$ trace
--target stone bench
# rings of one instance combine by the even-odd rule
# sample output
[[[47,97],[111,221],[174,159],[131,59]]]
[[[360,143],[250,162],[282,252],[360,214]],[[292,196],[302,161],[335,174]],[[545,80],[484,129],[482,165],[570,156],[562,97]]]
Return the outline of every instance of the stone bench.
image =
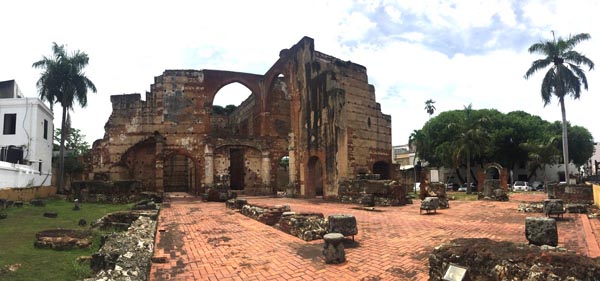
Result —
[[[329,225],[328,229],[328,233],[340,233],[344,236],[352,236],[353,241],[355,236],[358,232],[356,219],[353,215],[339,214],[331,215],[328,218]]]
[[[439,199],[436,197],[427,197],[423,200],[422,200],[420,208],[420,214],[422,214],[422,212],[424,209],[428,215],[432,210],[435,214],[439,205]]]

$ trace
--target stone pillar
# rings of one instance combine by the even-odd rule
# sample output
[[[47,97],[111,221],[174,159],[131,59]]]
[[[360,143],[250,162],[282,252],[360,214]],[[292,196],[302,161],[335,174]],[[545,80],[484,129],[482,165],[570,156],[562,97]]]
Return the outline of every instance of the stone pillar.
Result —
[[[204,184],[209,187],[213,185],[214,181],[214,164],[213,149],[207,144],[206,146],[205,144],[204,155],[204,163],[205,161],[204,170],[205,168],[204,175]]]
[[[289,176],[289,183],[293,183],[297,182],[296,175],[296,162],[295,147],[294,142],[295,140],[294,133],[289,133],[288,137],[289,145],[288,150],[289,164],[288,168]]]
[[[342,241],[344,237],[341,233],[329,233],[323,236],[324,244],[323,253],[325,257],[325,262],[328,264],[338,264],[342,263],[346,261],[344,247]]]
[[[260,154],[262,154],[261,167],[261,175],[262,183],[269,186],[270,182],[271,167],[270,162],[269,153],[268,151],[264,151]]]
[[[163,171],[164,165],[164,158],[163,154],[164,144],[163,142],[157,142],[156,144],[155,159],[156,159],[155,166],[155,188],[156,192],[164,192],[164,181],[163,177],[164,177]]]

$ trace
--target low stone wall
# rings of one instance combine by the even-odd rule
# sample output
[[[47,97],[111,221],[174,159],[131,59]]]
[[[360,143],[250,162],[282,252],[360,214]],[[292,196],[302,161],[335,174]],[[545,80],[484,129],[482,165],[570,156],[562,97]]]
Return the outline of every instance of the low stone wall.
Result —
[[[429,259],[430,267],[429,280],[442,280],[450,264],[454,264],[468,268],[464,280],[591,280],[595,280],[600,274],[600,263],[591,258],[565,251],[566,249],[547,246],[538,246],[514,243],[506,241],[500,242],[494,241],[484,238],[469,239],[465,238],[458,238],[435,248]]]
[[[565,203],[569,203],[592,204],[594,201],[594,197],[593,192],[592,185],[580,184],[576,185],[558,184],[549,184],[548,187],[548,195],[557,199],[562,199]]]
[[[90,266],[96,274],[94,278],[85,279],[86,281],[99,280],[148,280],[154,244],[154,238],[157,224],[156,221],[146,216],[141,216],[133,222],[126,232],[120,232],[111,234],[103,238],[104,243],[97,253],[93,254]]]
[[[286,233],[290,234],[306,241],[309,241],[318,239],[322,239],[327,232],[328,224],[322,213],[298,213],[291,212],[287,213],[284,213],[279,222],[275,227]]]
[[[33,199],[44,198],[50,197],[56,195],[56,191],[57,191],[56,187],[52,186],[43,186],[41,187],[17,188],[0,189],[0,199],[3,199],[13,201],[29,201]]]
[[[348,180],[340,181],[339,184],[338,196],[332,199],[344,203],[351,203],[367,205],[390,206],[397,206],[407,204],[406,193],[406,186],[398,184],[394,181],[388,180],[376,180],[359,179],[355,180]]]
[[[71,186],[70,200],[78,199],[82,202],[120,203],[129,203],[137,201],[143,198],[141,182],[135,180],[107,181],[94,180],[92,181],[74,181]]]
[[[285,212],[290,212],[290,207],[286,205],[271,206],[252,204],[246,204],[241,209],[240,213],[268,225],[272,226],[279,222],[284,211]]]

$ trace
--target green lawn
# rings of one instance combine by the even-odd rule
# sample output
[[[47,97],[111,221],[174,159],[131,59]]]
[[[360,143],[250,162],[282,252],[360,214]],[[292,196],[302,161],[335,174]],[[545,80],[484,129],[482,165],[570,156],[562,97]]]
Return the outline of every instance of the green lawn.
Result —
[[[92,247],[82,250],[59,251],[48,249],[40,249],[34,248],[35,234],[39,231],[56,228],[86,229],[93,222],[107,213],[127,209],[130,205],[119,204],[121,205],[87,203],[81,204],[81,210],[73,211],[73,203],[57,199],[47,199],[45,207],[36,207],[27,204],[21,208],[13,207],[3,210],[9,217],[0,220],[0,280],[75,280],[84,278],[90,274],[89,263],[80,263],[75,260],[80,256],[90,255],[98,250],[100,233],[96,231]],[[58,218],[47,218],[43,216],[43,212],[58,212]],[[79,219],[85,219],[89,224],[84,227],[78,226]],[[13,272],[5,270],[11,265],[19,268]]]

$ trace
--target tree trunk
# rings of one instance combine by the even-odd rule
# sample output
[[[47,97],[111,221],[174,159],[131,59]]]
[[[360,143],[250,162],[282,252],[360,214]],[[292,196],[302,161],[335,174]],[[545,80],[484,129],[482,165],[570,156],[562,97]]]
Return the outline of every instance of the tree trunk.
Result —
[[[471,193],[471,176],[470,159],[470,151],[471,150],[467,149],[467,193]]]
[[[66,120],[66,115],[67,109],[64,105],[66,103],[63,103],[63,110],[62,114],[61,127],[60,153],[59,154],[59,174],[57,192],[60,194],[64,193],[64,182],[63,184],[64,178],[64,145],[66,137],[66,132],[65,128]]]
[[[563,157],[565,176],[565,180],[568,185],[569,182],[569,163],[568,142],[567,123],[565,106],[564,101],[564,97],[560,97],[559,102],[561,107],[562,121],[562,139]]]

